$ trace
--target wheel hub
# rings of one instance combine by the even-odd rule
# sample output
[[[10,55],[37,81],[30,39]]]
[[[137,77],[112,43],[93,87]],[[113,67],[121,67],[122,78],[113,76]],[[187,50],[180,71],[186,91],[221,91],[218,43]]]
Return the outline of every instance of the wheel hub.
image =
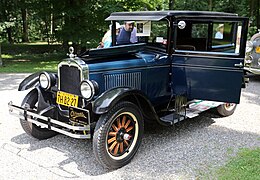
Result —
[[[126,129],[122,128],[117,132],[116,139],[119,143],[120,143],[124,141],[125,130]]]

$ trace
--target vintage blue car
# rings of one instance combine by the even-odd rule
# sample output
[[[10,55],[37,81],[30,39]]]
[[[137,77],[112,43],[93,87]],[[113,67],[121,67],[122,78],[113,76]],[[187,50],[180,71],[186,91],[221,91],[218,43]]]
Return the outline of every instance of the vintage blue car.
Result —
[[[248,25],[248,18],[240,17],[235,14],[216,12],[177,11],[146,11],[144,12],[120,12],[112,13],[106,20],[112,23],[112,47],[96,49],[92,49],[78,56],[74,55],[72,47],[68,58],[59,63],[57,73],[39,72],[28,77],[19,85],[19,91],[31,89],[20,106],[9,103],[10,112],[19,116],[21,124],[26,133],[38,139],[46,139],[52,137],[58,133],[64,134],[74,138],[86,139],[93,138],[93,150],[98,162],[103,166],[110,169],[119,168],[130,162],[140,146],[144,130],[144,123],[158,123],[162,125],[172,125],[184,119],[198,115],[202,111],[215,107],[222,116],[232,115],[240,100],[241,88],[245,87],[243,66],[245,55],[246,37]],[[116,23],[124,24],[130,21],[135,23],[137,43],[119,45],[117,42]]]

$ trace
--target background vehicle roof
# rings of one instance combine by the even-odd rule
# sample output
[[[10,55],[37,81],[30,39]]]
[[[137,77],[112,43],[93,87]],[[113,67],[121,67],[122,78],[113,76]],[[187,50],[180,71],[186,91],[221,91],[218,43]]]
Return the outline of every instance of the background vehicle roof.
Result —
[[[111,13],[111,14],[107,19],[106,17],[106,21],[117,20],[150,20],[157,21],[162,19],[168,16],[181,17],[235,17],[239,16],[237,14],[220,12],[204,11],[138,11],[134,12],[117,12]]]

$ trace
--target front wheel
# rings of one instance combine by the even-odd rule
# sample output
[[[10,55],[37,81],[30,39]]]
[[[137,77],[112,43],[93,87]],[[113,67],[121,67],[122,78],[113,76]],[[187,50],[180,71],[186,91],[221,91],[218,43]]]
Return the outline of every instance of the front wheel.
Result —
[[[34,124],[24,119],[20,119],[20,121],[21,125],[25,132],[33,137],[38,139],[41,140],[49,138],[55,136],[57,133],[53,131],[49,130],[45,128],[41,128],[41,127]],[[38,97],[38,93],[36,89],[30,91],[24,99],[21,105],[22,107],[26,107],[25,106],[31,110],[37,112]]]
[[[144,129],[144,123],[142,115],[138,107],[134,104],[130,102],[120,102],[107,113],[102,115],[99,119],[96,126],[93,138],[93,148],[94,154],[96,158],[103,167],[110,169],[115,169],[123,166],[130,162],[133,157],[137,151],[140,145]]]
[[[220,113],[220,115],[225,117],[228,116],[232,115],[234,112],[237,106],[237,104],[231,103],[227,103],[223,104],[217,107],[217,111],[219,115]]]

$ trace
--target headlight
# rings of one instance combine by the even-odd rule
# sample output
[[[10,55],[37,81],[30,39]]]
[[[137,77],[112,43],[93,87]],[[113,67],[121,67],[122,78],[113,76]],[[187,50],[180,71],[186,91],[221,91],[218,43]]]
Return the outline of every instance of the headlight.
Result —
[[[253,45],[252,41],[247,41],[246,46],[246,53],[248,53],[252,51],[253,49]]]
[[[81,94],[84,98],[88,100],[92,99],[95,94],[95,90],[94,86],[92,82],[88,80],[83,80],[81,83],[80,88]]]
[[[39,77],[40,86],[44,89],[49,89],[51,85],[51,79],[49,74],[45,72],[44,72],[40,74]]]
[[[42,72],[39,76],[39,82],[41,87],[46,90],[50,89],[51,86],[55,85],[56,81],[56,80],[53,74],[50,74],[46,72]]]

